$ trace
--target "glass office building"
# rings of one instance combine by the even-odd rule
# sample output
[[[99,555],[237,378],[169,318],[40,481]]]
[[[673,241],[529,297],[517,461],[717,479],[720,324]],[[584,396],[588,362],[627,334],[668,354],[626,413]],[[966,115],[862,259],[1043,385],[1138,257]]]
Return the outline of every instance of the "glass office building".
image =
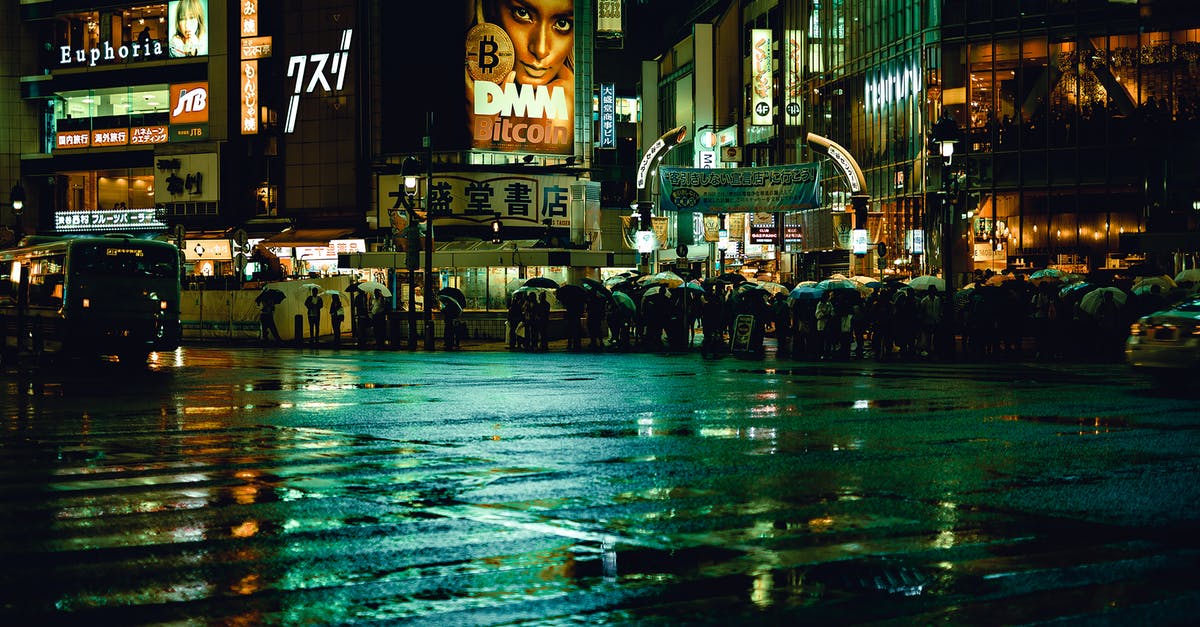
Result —
[[[791,0],[705,4],[714,31],[712,54],[685,54],[694,36],[666,44],[658,63],[658,128],[645,130],[648,136],[692,119],[694,128],[713,127],[741,166],[763,166],[825,160],[807,144],[809,132],[842,145],[863,170],[869,200],[866,226],[871,247],[864,257],[851,255],[850,235],[854,222],[847,177],[838,167],[823,167],[823,207],[785,216],[777,243],[760,261],[778,265],[779,278],[820,278],[835,272],[900,275],[941,272],[949,243],[955,271],[1029,269],[1053,266],[1079,272],[1152,264],[1168,272],[1200,263],[1200,171],[1190,163],[1200,144],[1196,91],[1200,83],[1200,14],[1189,0]],[[945,114],[956,123],[961,139],[948,169],[931,141],[933,123]],[[710,62],[714,93],[707,97],[694,87]],[[683,150],[663,162],[688,166],[695,151]],[[694,111],[706,97],[711,103],[711,121]],[[948,197],[942,190],[948,176],[957,191]],[[756,65],[756,54],[770,54],[769,65]],[[755,75],[755,67],[770,67],[766,77]],[[740,87],[731,99],[729,83]]]
[[[940,232],[942,217],[953,217],[955,269],[1062,267],[1079,272],[1130,265],[1145,256],[1161,265],[1195,264],[1200,177],[1190,158],[1200,146],[1197,93],[1200,82],[1200,14],[1179,2],[1076,0],[979,1],[951,0],[941,2],[812,0],[799,10],[784,2],[755,19],[780,34],[799,32],[806,128],[843,144],[862,166],[871,196],[869,228],[873,241],[887,243],[886,264],[890,269],[916,263],[916,271],[941,268]],[[932,125],[944,112],[953,117],[962,134],[952,164],[961,175],[959,205],[952,215],[941,209],[942,159],[929,143]],[[841,185],[834,170],[826,186],[836,213]],[[913,245],[912,232],[924,232],[923,249]],[[787,83],[785,61],[775,76],[776,83]],[[788,159],[790,150],[783,151],[764,151],[766,155]],[[809,242],[808,252],[821,250],[823,242]]]

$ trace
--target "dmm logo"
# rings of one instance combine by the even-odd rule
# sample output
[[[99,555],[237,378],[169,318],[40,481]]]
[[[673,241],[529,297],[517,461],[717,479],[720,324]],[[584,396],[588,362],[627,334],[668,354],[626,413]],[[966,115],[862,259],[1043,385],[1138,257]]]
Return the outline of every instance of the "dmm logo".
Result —
[[[170,86],[170,124],[178,124],[208,122],[208,82],[196,82],[196,83],[174,84]]]

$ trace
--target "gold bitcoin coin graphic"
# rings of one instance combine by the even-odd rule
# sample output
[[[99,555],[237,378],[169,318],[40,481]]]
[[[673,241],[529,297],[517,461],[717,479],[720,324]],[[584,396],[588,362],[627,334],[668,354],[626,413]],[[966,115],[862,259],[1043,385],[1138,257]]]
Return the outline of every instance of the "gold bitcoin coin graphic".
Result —
[[[468,73],[473,80],[483,80],[501,84],[513,69],[514,59],[514,50],[513,45],[506,32],[499,26],[489,23],[481,23],[471,28],[466,35],[466,61]]]

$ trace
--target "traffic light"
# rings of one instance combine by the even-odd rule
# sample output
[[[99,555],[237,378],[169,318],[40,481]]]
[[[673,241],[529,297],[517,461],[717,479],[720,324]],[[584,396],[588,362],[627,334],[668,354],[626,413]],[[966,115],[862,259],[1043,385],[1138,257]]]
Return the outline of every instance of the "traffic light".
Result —
[[[887,252],[887,247],[886,243],[882,242],[878,242],[876,246],[877,246],[877,256],[881,257],[885,257]]]

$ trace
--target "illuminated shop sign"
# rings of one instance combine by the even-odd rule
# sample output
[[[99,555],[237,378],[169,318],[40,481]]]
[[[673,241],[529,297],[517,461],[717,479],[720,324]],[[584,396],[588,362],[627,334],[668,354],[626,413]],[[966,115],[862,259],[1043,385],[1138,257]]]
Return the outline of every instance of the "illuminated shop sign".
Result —
[[[268,36],[258,36],[258,0],[242,0],[240,22],[242,39],[241,40],[240,102],[241,134],[246,135],[257,134],[259,129],[258,106],[259,101],[258,96],[259,85],[258,80],[258,59],[271,57],[272,51],[272,38]]]
[[[353,29],[345,29],[342,33],[340,51],[331,53],[319,53],[293,56],[289,59],[287,77],[295,77],[293,93],[289,99],[285,122],[285,133],[293,133],[301,93],[312,93],[319,83],[325,93],[338,92],[343,89],[349,58],[349,53]],[[329,79],[334,79],[332,85]]]
[[[803,41],[804,31],[796,29],[785,30],[784,73],[784,124],[791,126],[802,125],[803,100]]]
[[[258,60],[242,60],[241,65],[240,105],[241,115],[241,134],[246,135],[256,134],[258,130]]]
[[[569,188],[575,177],[555,176],[530,176],[508,175],[498,176],[482,173],[457,173],[435,175],[429,198],[434,213],[442,224],[443,217],[461,219],[461,223],[480,223],[491,220],[495,213],[499,213],[505,224],[542,225],[544,220],[550,220],[553,227],[569,227],[571,223],[569,208]],[[379,206],[391,207],[399,202],[398,197],[390,194],[404,195],[403,177],[396,175],[380,175],[379,180]]]
[[[467,123],[474,149],[507,152],[571,155],[574,149],[574,120],[575,76],[573,64],[575,36],[573,3],[552,3],[564,8],[560,12],[524,12],[518,18],[499,8],[503,3],[483,3],[482,15],[469,10],[471,18],[465,34],[466,98],[469,110]]]
[[[91,136],[91,132],[86,130],[77,131],[61,132],[56,133],[56,149],[62,149],[85,148],[90,146]]]
[[[129,145],[145,145],[163,143],[167,142],[167,127],[161,125],[126,128],[120,128],[89,131],[87,130],[60,132],[56,133],[55,149],[73,149],[95,147]]]
[[[185,261],[193,262],[201,260],[232,260],[230,239],[185,239],[183,250],[185,257]]]
[[[263,36],[261,37],[249,37],[241,39],[241,58],[246,60],[255,59],[268,58],[272,56],[273,44],[273,39],[269,36]]]
[[[126,145],[129,143],[129,129],[115,129],[93,130],[91,144],[96,147]]]
[[[143,208],[143,209],[54,212],[54,229],[59,232],[118,230],[122,231],[166,229],[166,225],[157,219],[153,208]]]
[[[890,67],[869,75],[865,82],[864,89],[864,100],[868,107],[878,111],[884,107],[901,101],[910,96],[916,96],[921,91],[920,70],[915,67],[900,68]]]
[[[192,82],[194,83],[172,84],[169,89],[170,105],[169,121],[170,125],[170,138],[174,141],[191,141],[203,139],[208,136],[209,107],[208,82]]]
[[[772,46],[772,31],[768,29],[753,29],[751,37],[751,72],[752,102],[751,121],[753,125],[771,125],[773,109]]]
[[[154,40],[140,43],[136,42],[131,42],[114,47],[110,42],[105,41],[102,45],[88,49],[80,48],[74,49],[69,46],[61,46],[59,50],[60,55],[59,62],[61,66],[82,65],[93,67],[98,64],[133,61],[146,61],[165,57],[166,53],[160,41]]]
[[[600,88],[599,111],[599,128],[600,132],[598,148],[616,148],[615,110],[616,106],[615,85],[611,83],[601,83]]]
[[[255,37],[258,33],[258,0],[241,0],[240,17],[240,33],[242,37]],[[251,58],[246,56],[243,52],[243,58]]]
[[[168,127],[164,125],[148,126],[134,127],[130,129],[130,144],[134,145],[163,143],[167,141],[168,133]]]
[[[342,239],[340,240],[331,240],[329,246],[307,246],[295,248],[296,258],[305,260],[322,259],[337,259],[338,254],[367,253],[365,239]]]
[[[752,215],[750,227],[750,244],[776,244],[778,237],[778,232],[777,213],[756,213]]]

